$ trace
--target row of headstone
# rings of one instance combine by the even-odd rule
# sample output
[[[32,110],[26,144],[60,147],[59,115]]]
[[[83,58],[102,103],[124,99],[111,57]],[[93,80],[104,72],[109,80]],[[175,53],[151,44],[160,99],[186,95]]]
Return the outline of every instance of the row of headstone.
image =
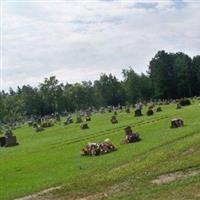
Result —
[[[86,121],[84,122],[81,115],[79,115],[80,113],[77,115],[76,119],[76,123],[78,124],[82,124],[80,126],[81,129],[85,129],[89,128],[88,124],[87,123],[84,123],[89,121],[91,121],[91,114],[89,113],[85,113],[85,117],[84,115],[85,120]],[[68,125],[74,122],[73,121],[73,120],[71,115],[68,115],[65,122],[64,121],[64,125]]]
[[[33,126],[35,128],[36,132],[40,132],[44,130],[44,129],[53,125],[53,119],[57,120],[55,121],[60,121],[60,116],[57,112],[53,115],[50,116],[52,117],[46,116],[42,118],[38,117],[39,118],[34,118],[28,121],[29,126]],[[3,137],[0,137],[0,146],[13,146],[18,144],[17,141],[16,136],[13,135],[11,129],[8,129]],[[89,111],[83,111],[77,115],[76,123],[81,123],[80,127],[81,129],[85,129],[89,128],[88,124],[87,123],[83,123],[82,116],[85,116],[85,120],[86,122],[91,120],[91,112]],[[184,124],[183,120],[178,118],[179,119],[173,119],[171,122],[171,128],[175,128],[182,127]],[[130,137],[134,140],[138,139],[138,137],[136,133],[131,132],[131,130],[129,126],[126,130],[127,134],[126,143],[128,139],[129,140],[131,141]],[[117,116],[117,110],[115,107],[108,107],[108,112],[110,112],[109,109],[115,112],[110,121],[113,125],[114,124],[118,123]],[[153,115],[154,111],[159,112],[163,110],[160,106],[155,109],[155,104],[151,104],[147,112],[147,115]],[[141,110],[142,112],[143,105],[142,103],[137,103],[139,104],[135,104],[135,116],[141,116],[142,114]],[[73,121],[71,115],[68,114],[65,124],[69,124],[74,122]],[[184,104],[189,105],[190,105],[190,101],[189,104],[187,99],[182,99],[184,100]],[[124,107],[125,111],[129,113],[130,109],[130,107]],[[181,109],[180,100],[177,105],[177,109]],[[123,109],[122,107],[121,107],[117,109]],[[18,125],[17,123],[14,125]],[[102,109],[105,110],[105,108]],[[48,119],[50,120],[45,120]],[[128,134],[131,133],[133,134]]]

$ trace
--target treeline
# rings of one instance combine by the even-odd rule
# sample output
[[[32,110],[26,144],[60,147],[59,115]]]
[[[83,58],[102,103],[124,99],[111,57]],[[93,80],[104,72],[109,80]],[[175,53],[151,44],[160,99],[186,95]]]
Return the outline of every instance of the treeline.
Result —
[[[9,92],[2,91],[0,94],[0,121],[13,121],[25,116],[38,115],[42,116],[56,112],[68,111],[72,112],[76,110],[85,109],[92,106],[97,107],[112,105],[121,105],[132,104],[138,101],[148,101],[152,99],[166,99],[197,96],[200,96],[200,57],[199,55],[192,58],[185,54],[180,52],[176,53],[168,53],[164,51],[159,51],[149,63],[147,74],[138,74],[131,68],[122,70],[124,80],[120,81],[111,74],[107,75],[103,73],[98,80],[72,84],[66,83],[68,84],[59,83],[55,76],[49,78],[45,78],[44,82],[40,83],[38,87],[32,87],[29,85],[19,86],[15,92],[11,87]]]

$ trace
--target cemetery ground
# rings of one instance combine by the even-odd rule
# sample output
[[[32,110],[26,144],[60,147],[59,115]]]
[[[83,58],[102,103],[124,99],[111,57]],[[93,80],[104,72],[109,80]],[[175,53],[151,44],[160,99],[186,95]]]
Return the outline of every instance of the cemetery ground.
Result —
[[[89,200],[98,199],[116,199],[145,200],[162,199],[179,200],[200,199],[200,107],[198,101],[189,106],[176,110],[176,104],[165,105],[161,106],[163,111],[155,113],[151,116],[146,116],[147,107],[142,110],[143,116],[134,118],[133,109],[130,113],[118,112],[117,118],[119,122],[118,124],[111,124],[110,119],[113,113],[106,113],[102,114],[98,113],[92,115],[92,121],[88,122],[89,129],[81,130],[79,124],[72,124],[65,126],[61,123],[46,129],[42,132],[36,133],[34,129],[25,125],[13,131],[20,145],[8,148],[0,148],[0,200],[8,200],[30,195],[35,194],[46,189],[59,186],[60,187],[41,195],[32,196],[34,200],[42,200],[85,199]],[[116,146],[118,150],[111,153],[99,156],[80,156],[80,150],[89,142],[95,142],[102,141],[108,137]],[[142,141],[130,144],[120,144],[125,137],[124,128],[129,125],[140,135]],[[176,117],[183,118],[185,123],[184,127],[172,129],[170,127],[170,120]]]

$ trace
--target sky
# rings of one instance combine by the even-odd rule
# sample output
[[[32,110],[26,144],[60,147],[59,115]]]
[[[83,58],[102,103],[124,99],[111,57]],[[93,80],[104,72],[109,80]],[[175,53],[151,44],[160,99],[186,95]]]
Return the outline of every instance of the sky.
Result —
[[[122,79],[122,69],[126,69],[130,66],[138,73],[147,71],[149,62],[155,55],[158,50],[165,50],[168,52],[184,52],[192,57],[200,53],[200,0],[189,1],[179,0],[162,0],[158,1],[132,0],[75,0],[71,1],[49,0],[1,0],[1,88],[6,90],[27,84],[35,87],[47,77],[54,75],[62,82],[72,83],[98,79],[101,73],[111,73],[119,79]]]

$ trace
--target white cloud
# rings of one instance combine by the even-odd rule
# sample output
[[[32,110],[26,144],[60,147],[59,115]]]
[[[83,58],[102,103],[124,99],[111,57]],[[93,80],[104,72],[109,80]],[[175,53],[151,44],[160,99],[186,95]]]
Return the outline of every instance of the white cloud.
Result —
[[[128,0],[114,1],[102,1],[98,0],[70,2],[63,2],[59,1],[56,3],[49,0],[44,3],[32,2],[22,3],[4,2],[3,13],[3,86],[5,90],[10,86],[15,88],[18,85],[27,84],[36,85],[44,79],[42,78],[52,75],[56,75],[60,81],[69,82],[74,82],[84,80],[95,80],[101,72],[112,73],[120,77],[122,69],[131,65],[138,72],[146,72],[149,61],[159,49],[163,49],[170,51],[183,51],[192,56],[199,53],[200,41],[200,31],[199,14],[200,3],[190,2],[185,2],[183,5],[171,0],[161,1],[153,1],[153,5],[141,0],[132,1]]]

